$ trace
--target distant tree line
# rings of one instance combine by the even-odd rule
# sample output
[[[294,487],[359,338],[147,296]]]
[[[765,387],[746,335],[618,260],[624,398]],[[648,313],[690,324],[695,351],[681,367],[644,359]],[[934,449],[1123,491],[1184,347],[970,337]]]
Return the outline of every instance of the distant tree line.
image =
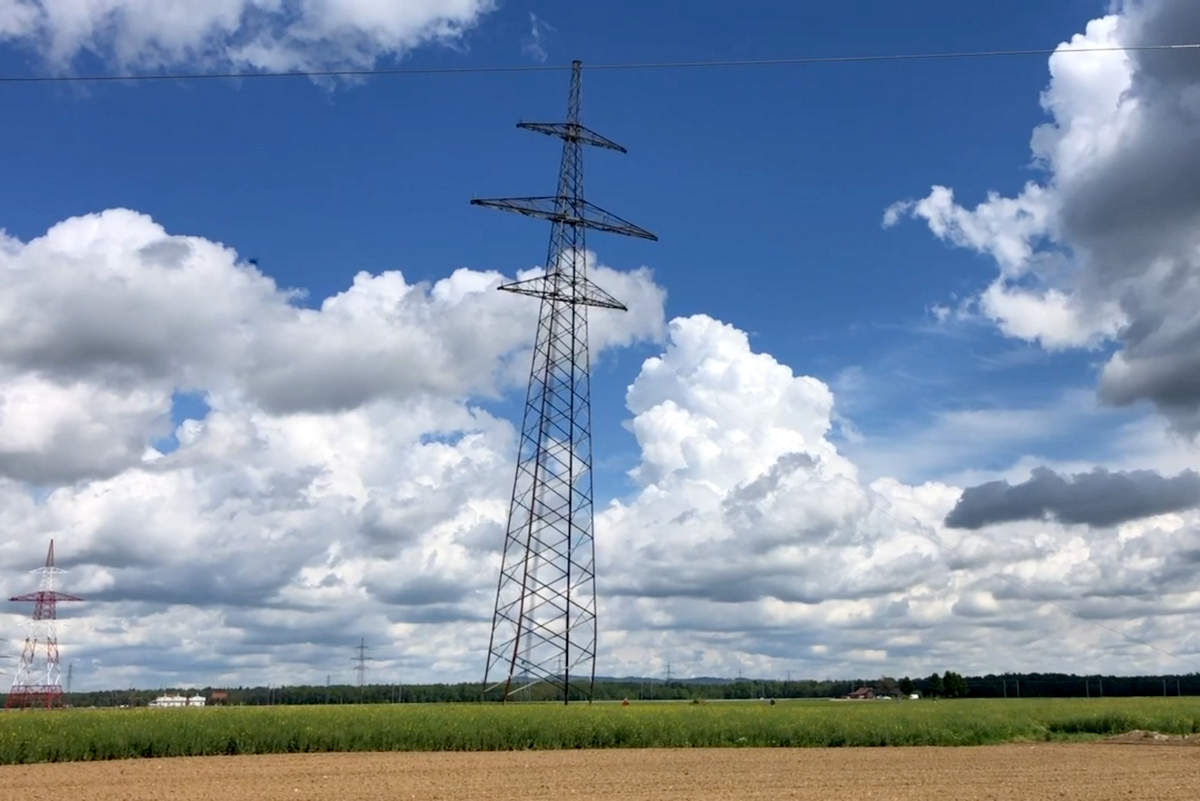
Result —
[[[827,680],[693,679],[665,681],[658,679],[597,679],[594,698],[604,701],[790,698],[838,698],[864,686],[874,688],[877,694],[905,697],[915,693],[927,698],[1078,697],[1185,695],[1200,695],[1200,673],[1151,676],[1084,676],[1056,673],[1014,673],[966,677],[950,670],[924,678],[882,676],[874,679]],[[438,683],[434,684],[373,684],[360,687],[348,685],[307,685],[276,687],[181,688],[111,690],[67,693],[63,701],[72,706],[145,706],[160,694],[202,695],[210,699],[214,690],[228,694],[223,703],[236,705],[469,702],[480,701],[480,683]],[[537,685],[519,698],[526,700],[558,700],[552,687]]]

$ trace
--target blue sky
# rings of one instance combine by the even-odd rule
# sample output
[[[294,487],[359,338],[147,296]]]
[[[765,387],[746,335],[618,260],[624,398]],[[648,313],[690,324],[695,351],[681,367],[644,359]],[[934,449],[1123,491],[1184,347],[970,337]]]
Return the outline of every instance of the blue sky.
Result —
[[[915,225],[883,230],[882,211],[894,201],[923,194],[931,183],[952,183],[965,203],[991,189],[1011,193],[1031,176],[1027,133],[1045,117],[1036,99],[1047,78],[1044,56],[971,61],[586,73],[584,119],[630,148],[629,156],[588,152],[585,184],[592,200],[657,232],[658,245],[595,234],[590,242],[605,262],[625,268],[647,263],[668,292],[667,316],[705,312],[751,332],[753,343],[796,369],[833,382],[847,368],[866,367],[881,383],[842,403],[846,415],[867,436],[928,424],[932,412],[966,407],[1050,405],[1062,390],[1090,384],[1095,354],[1029,355],[989,331],[931,332],[929,306],[978,291],[992,272],[985,259],[949,250]],[[400,269],[412,280],[432,280],[459,266],[512,271],[541,261],[546,228],[468,207],[469,197],[550,192],[558,162],[554,142],[513,129],[517,119],[556,119],[564,113],[564,73],[380,77],[334,88],[296,80],[4,86],[10,121],[0,133],[0,145],[10,154],[4,228],[26,240],[64,217],[117,205],[149,212],[170,231],[196,233],[232,246],[285,286],[303,288],[313,304],[344,288],[357,270]],[[392,61],[413,66],[505,65],[535,62],[523,49],[533,14],[553,28],[541,33],[548,63],[745,58],[1054,47],[1104,6],[1099,2],[1017,3],[982,8],[947,1],[909,5],[869,1],[832,12],[799,4],[751,3],[732,16],[720,5],[606,7],[502,4],[452,49],[428,45]],[[622,398],[645,353],[634,351],[602,365],[595,385],[601,456],[637,456],[618,425]],[[4,74],[44,74],[45,69],[31,53],[11,45],[0,50]],[[1087,456],[1088,443],[1046,442],[1046,456]],[[86,54],[76,60],[78,72],[106,69]],[[991,451],[988,466],[999,467],[1014,454]],[[602,482],[601,491],[615,491],[619,473]]]
[[[1195,54],[1067,54],[951,60],[646,70],[587,70],[589,64],[1019,49],[1200,40],[1200,23],[1187,0],[956,2],[577,4],[410,0],[411,19],[374,0],[330,0],[328,18],[236,0],[239,16],[158,17],[154,0],[120,0],[83,10],[51,0],[17,0],[0,20],[0,75],[11,76],[281,69],[585,64],[583,121],[630,150],[585,154],[588,199],[657,233],[659,243],[593,234],[588,243],[637,307],[621,321],[606,320],[592,380],[606,641],[601,672],[675,672],[823,675],[1019,669],[1179,670],[1179,663],[1113,638],[1112,628],[1196,656],[1200,642],[1178,624],[1198,603],[1169,566],[1200,531],[1186,471],[1197,466],[1200,394],[1190,383],[1199,201],[1182,188],[1136,204],[1147,185],[1196,172]],[[373,77],[343,81],[285,78],[0,84],[4,102],[0,333],[0,484],[15,533],[0,541],[0,564],[15,577],[53,535],[79,589],[106,606],[75,610],[83,686],[318,677],[346,667],[329,653],[374,637],[383,670],[411,678],[476,677],[520,401],[533,301],[492,292],[486,270],[510,276],[543,260],[548,226],[471,207],[470,198],[548,194],[554,186],[558,143],[513,126],[564,115],[566,71]],[[1150,498],[1133,516],[1078,514],[1067,500],[1102,492],[1109,478]],[[1086,605],[1115,595],[1106,630],[1072,629],[1046,596]],[[211,629],[212,645],[197,645],[179,631]],[[1176,615],[1146,612],[1147,596]],[[978,527],[947,526],[949,511]]]

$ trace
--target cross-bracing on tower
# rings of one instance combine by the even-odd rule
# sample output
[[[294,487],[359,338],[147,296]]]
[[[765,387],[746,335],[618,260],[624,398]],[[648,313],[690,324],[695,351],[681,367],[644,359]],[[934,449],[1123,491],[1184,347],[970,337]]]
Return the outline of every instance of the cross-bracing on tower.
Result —
[[[32,572],[40,574],[39,590],[35,592],[14,596],[8,600],[15,602],[31,602],[35,603],[31,630],[25,641],[20,662],[15,673],[12,685],[6,700],[6,707],[44,706],[50,708],[61,701],[63,693],[56,625],[56,604],[60,601],[82,601],[80,597],[56,590],[57,577],[65,572],[54,565],[54,543],[51,539],[44,566]]]
[[[585,230],[590,229],[654,240],[655,235],[584,200],[582,145],[590,145],[625,153],[625,148],[580,124],[581,62],[572,62],[567,121],[559,123],[519,123],[517,127],[563,139],[557,194],[553,196],[475,199],[471,203],[551,221],[551,233],[544,275],[504,285],[500,289],[541,299],[541,308],[535,341],[483,686],[484,696],[505,700],[541,682],[556,687],[564,701],[592,698],[597,640],[588,325],[588,306],[625,311],[626,307],[587,277]]]

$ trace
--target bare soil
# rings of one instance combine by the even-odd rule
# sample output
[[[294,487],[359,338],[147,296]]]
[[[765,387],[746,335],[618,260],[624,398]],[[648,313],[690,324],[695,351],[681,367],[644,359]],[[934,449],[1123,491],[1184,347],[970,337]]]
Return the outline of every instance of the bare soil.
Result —
[[[1188,748],[1133,748],[1117,744],[1039,744],[957,748],[634,750],[455,753],[355,753],[161,759],[0,767],[0,799],[75,801],[327,801],[345,799],[368,801],[438,800],[453,801],[617,800],[680,801],[752,800],[853,801],[1103,801],[1115,800],[1196,801],[1200,796],[1200,750]]]

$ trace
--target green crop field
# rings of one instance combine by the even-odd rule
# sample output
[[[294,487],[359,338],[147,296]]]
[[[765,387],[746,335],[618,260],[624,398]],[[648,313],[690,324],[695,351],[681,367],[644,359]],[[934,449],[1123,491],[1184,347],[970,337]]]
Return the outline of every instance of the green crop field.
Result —
[[[106,709],[16,710],[0,713],[0,764],[170,756],[340,751],[564,749],[577,748],[680,747],[959,745],[1094,738],[1141,728],[1182,735],[1200,731],[1200,698],[1145,698],[916,701],[900,702],[782,701],[772,706],[761,702],[713,702],[702,704],[638,702],[626,707],[611,703],[565,707],[553,704],[432,704],[246,707],[187,709]]]

